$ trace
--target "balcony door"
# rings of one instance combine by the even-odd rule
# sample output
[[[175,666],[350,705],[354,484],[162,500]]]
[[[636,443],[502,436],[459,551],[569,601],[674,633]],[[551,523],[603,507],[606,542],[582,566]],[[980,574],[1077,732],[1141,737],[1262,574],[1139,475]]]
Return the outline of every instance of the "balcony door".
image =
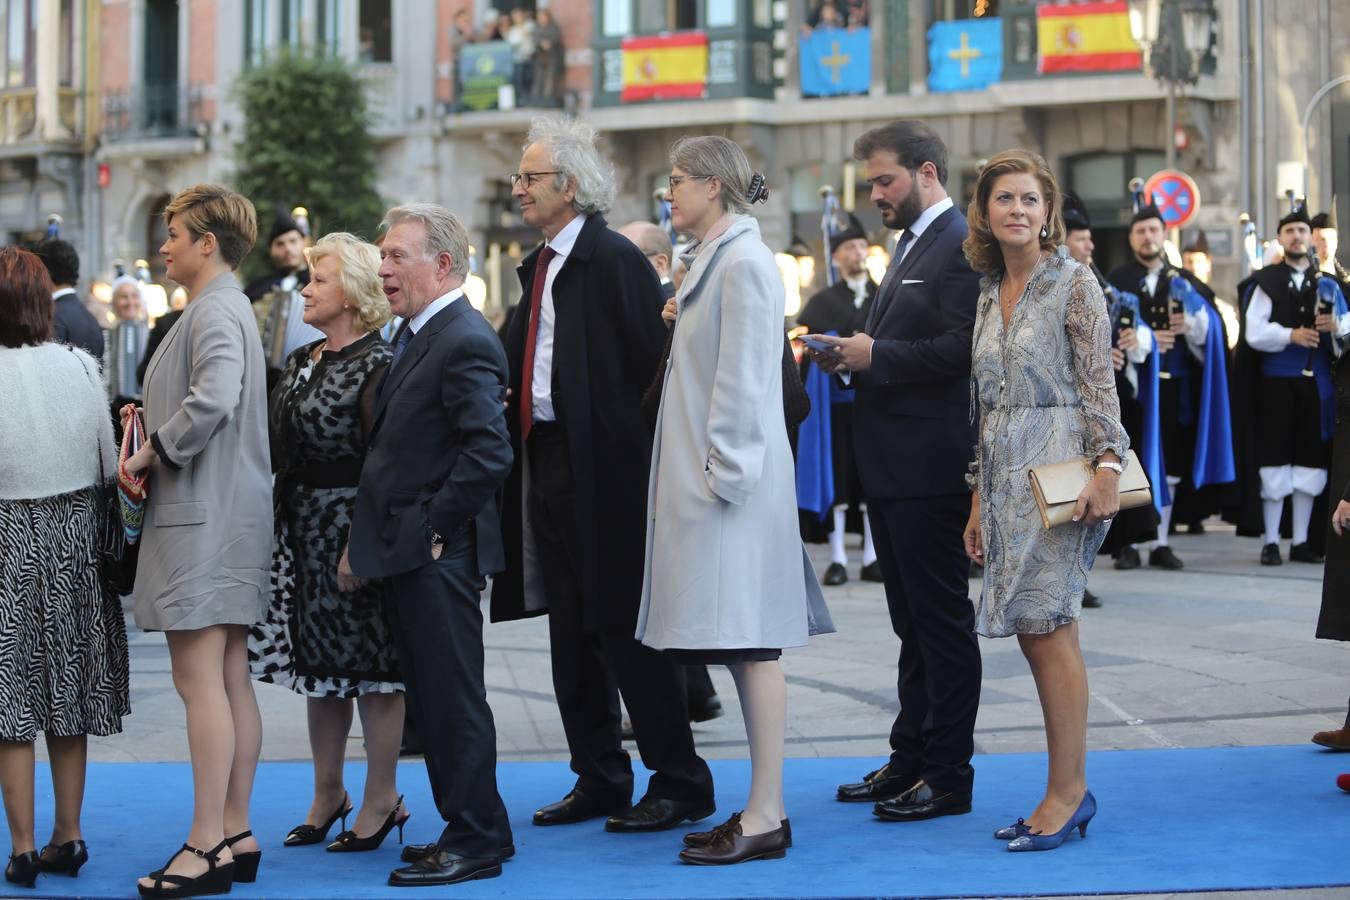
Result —
[[[173,133],[179,124],[179,0],[144,0],[143,104],[144,127],[148,133]]]

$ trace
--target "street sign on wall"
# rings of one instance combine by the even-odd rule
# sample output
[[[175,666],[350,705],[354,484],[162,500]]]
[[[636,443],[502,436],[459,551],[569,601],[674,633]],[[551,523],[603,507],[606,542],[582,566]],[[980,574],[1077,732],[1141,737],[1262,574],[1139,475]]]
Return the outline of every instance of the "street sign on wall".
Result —
[[[1197,185],[1190,177],[1181,171],[1165,169],[1154,174],[1144,184],[1144,196],[1156,203],[1168,228],[1180,228],[1192,221],[1200,207],[1200,197]]]

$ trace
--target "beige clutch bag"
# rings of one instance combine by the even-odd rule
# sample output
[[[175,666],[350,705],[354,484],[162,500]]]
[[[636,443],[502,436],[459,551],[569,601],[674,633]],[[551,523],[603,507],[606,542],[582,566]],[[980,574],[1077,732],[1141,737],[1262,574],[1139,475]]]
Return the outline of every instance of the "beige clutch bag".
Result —
[[[1077,458],[1062,462],[1038,466],[1029,470],[1030,483],[1045,528],[1051,528],[1071,522],[1078,497],[1093,477],[1092,459]],[[1150,486],[1145,473],[1134,451],[1130,450],[1126,453],[1124,471],[1119,480],[1120,510],[1144,506],[1152,502]]]

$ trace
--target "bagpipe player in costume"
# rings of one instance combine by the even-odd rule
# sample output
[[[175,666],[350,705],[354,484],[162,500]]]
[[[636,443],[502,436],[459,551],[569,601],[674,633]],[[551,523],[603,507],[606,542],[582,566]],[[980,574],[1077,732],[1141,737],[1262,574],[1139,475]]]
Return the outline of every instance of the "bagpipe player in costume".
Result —
[[[826,586],[842,585],[848,582],[846,539],[848,527],[859,519],[863,538],[861,579],[878,582],[882,581],[853,449],[853,390],[845,389],[804,356],[801,375],[811,399],[812,412],[799,431],[797,469],[799,506],[822,527],[804,527],[813,534],[827,533],[832,560],[821,581]],[[824,229],[828,287],[812,296],[797,318],[797,324],[810,332],[850,337],[863,329],[877,289],[865,266],[869,240],[858,218],[849,212],[847,227],[837,228],[833,191],[825,193]]]
[[[1164,481],[1154,484],[1154,495],[1164,494],[1156,542],[1149,555],[1149,566],[1177,570],[1184,565],[1169,546],[1168,533],[1176,502],[1180,521],[1193,521],[1198,517],[1188,504],[1218,504],[1197,494],[1204,488],[1231,483],[1235,479],[1228,391],[1227,345],[1223,322],[1210,289],[1191,274],[1171,264],[1164,254],[1165,221],[1156,203],[1144,199],[1141,179],[1131,180],[1134,210],[1129,236],[1133,259],[1109,273],[1108,279],[1117,290],[1138,295],[1141,320],[1152,329],[1157,350],[1159,386],[1157,397]]]
[[[1158,427],[1157,355],[1153,353],[1154,339],[1148,324],[1141,320],[1138,296],[1117,290],[1097,268],[1092,255],[1095,250],[1088,213],[1076,195],[1066,194],[1063,212],[1066,238],[1063,250],[1076,261],[1090,268],[1101,286],[1107,302],[1111,327],[1111,354],[1122,423],[1152,484],[1163,484]],[[1159,518],[1158,507],[1151,505],[1118,511],[1099,552],[1112,554],[1117,569],[1134,569],[1140,566],[1138,544],[1155,540]],[[1085,608],[1101,607],[1101,598],[1087,590],[1082,603]],[[1153,503],[1160,504],[1163,498],[1155,486]]]
[[[1350,329],[1350,317],[1341,283],[1334,277],[1320,272],[1313,248],[1311,221],[1304,202],[1290,196],[1291,209],[1279,222],[1277,239],[1283,252],[1282,260],[1258,270],[1244,282],[1240,301],[1242,329],[1235,366],[1234,405],[1244,411],[1240,461],[1247,491],[1238,533],[1254,534],[1251,486],[1259,484],[1262,565],[1273,566],[1283,563],[1279,543],[1285,522],[1292,537],[1290,560],[1320,564],[1325,543],[1326,499],[1336,407],[1332,373]]]
[[[311,232],[307,209],[297,206],[288,214],[283,207],[278,209],[269,234],[268,251],[274,267],[272,272],[250,282],[244,291],[253,305],[263,343],[269,396],[285,367],[290,354],[300,347],[324,338],[324,334],[303,321],[304,301],[299,292],[311,281],[304,254]]]

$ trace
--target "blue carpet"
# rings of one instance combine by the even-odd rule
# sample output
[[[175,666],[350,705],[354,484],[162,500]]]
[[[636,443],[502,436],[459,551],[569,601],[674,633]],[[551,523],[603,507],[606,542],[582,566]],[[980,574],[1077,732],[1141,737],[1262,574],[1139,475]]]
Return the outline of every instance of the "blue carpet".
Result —
[[[1034,754],[977,756],[977,784],[973,814],[912,824],[886,824],[872,817],[869,806],[834,802],[835,785],[861,776],[875,761],[845,758],[788,760],[788,802],[796,843],[786,859],[721,868],[688,867],[675,860],[681,834],[606,835],[600,822],[540,829],[528,824],[532,810],[563,795],[573,778],[562,763],[506,763],[500,769],[501,789],[512,817],[518,854],[498,879],[411,892],[413,896],[572,898],[948,897],[1193,891],[1350,885],[1350,795],[1335,789],[1335,775],[1350,768],[1350,757],[1307,746],[1099,752],[1089,755],[1090,782],[1101,808],[1084,841],[1075,835],[1054,853],[1010,854],[990,834],[1029,811],[1041,792],[1045,757]],[[190,775],[186,764],[91,764],[84,824],[93,859],[76,880],[50,874],[39,877],[37,896],[123,897],[134,894],[134,878],[159,865],[183,837],[189,819]],[[410,897],[384,884],[400,850],[392,837],[376,852],[338,856],[314,847],[282,848],[279,841],[303,816],[310,800],[310,768],[305,764],[271,763],[259,768],[252,825],[264,844],[259,882],[236,887],[233,896],[280,898]],[[432,840],[439,831],[421,762],[409,762],[399,772],[413,814],[406,837],[411,841]],[[720,821],[743,801],[748,779],[747,761],[713,761],[722,809],[707,825]],[[45,767],[38,772],[38,835],[50,828],[50,788]],[[359,797],[363,765],[350,765],[347,786]]]

